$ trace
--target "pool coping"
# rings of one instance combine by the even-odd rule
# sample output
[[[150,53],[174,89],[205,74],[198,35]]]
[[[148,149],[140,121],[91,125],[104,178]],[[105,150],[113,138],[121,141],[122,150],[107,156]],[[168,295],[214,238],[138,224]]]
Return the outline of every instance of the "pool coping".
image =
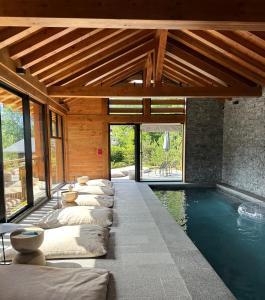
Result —
[[[217,188],[222,191],[239,198],[244,200],[257,203],[261,203],[261,201],[264,205],[265,199],[265,198],[261,196],[245,191],[238,189],[232,186],[221,183],[217,183],[219,184],[216,184],[216,188]]]
[[[138,187],[151,213],[158,228],[177,267],[193,299],[235,299],[235,297],[209,263],[204,257],[199,250],[183,230],[177,223],[168,211],[162,206],[160,201],[147,183],[137,183]]]

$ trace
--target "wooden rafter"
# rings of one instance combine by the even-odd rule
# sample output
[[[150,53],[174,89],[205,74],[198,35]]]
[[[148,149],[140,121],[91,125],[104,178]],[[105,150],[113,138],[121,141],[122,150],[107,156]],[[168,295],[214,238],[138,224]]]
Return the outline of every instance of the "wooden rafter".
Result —
[[[259,29],[264,28],[265,21],[264,10],[264,2],[261,0],[252,0],[232,1],[226,0],[214,3],[210,0],[196,1],[189,1],[181,0],[176,2],[169,0],[164,0],[162,5],[160,0],[146,1],[139,0],[131,1],[116,0],[111,2],[106,1],[99,5],[97,0],[68,0],[66,6],[64,0],[49,1],[45,0],[34,1],[32,0],[19,1],[1,0],[0,23],[6,26],[31,26],[35,24],[45,27],[69,27],[73,24],[78,27],[100,28],[109,26],[119,28],[123,27],[140,28],[164,28],[215,29],[219,29],[224,28],[232,30],[241,28],[247,30],[255,28]]]
[[[120,70],[113,72],[113,74],[108,75],[96,82],[94,82],[93,86],[99,84],[103,86],[111,86],[118,83],[139,72],[144,69],[144,61],[143,59],[139,59],[141,60],[132,63],[124,67]]]
[[[145,87],[149,87],[151,86],[151,82],[153,73],[153,67],[152,56],[150,52],[147,57],[144,71],[144,77],[143,82]]]
[[[33,27],[25,28],[21,28],[11,27],[5,28],[0,31],[0,49],[13,44],[18,41],[23,39],[32,34],[40,29],[40,27],[38,26],[31,26]]]
[[[96,45],[89,50],[74,57],[63,63],[56,66],[56,69],[49,70],[46,72],[56,72],[56,74],[47,80],[45,80],[45,84],[48,86],[59,82],[71,76],[76,77],[90,69],[91,65],[99,65],[103,60],[103,63],[108,61],[120,55],[128,49],[133,47],[149,38],[151,37],[150,33],[144,32],[132,31],[128,33],[121,33],[116,36]],[[40,78],[42,78],[41,75],[40,73]]]
[[[20,42],[16,42],[13,46],[9,47],[9,53],[11,58],[14,59],[18,59],[37,49],[38,49],[47,44],[74,30],[73,28],[46,28],[42,30],[41,30]]]
[[[249,41],[245,38],[240,36],[239,32],[225,31],[210,31],[212,35],[216,36],[223,40],[225,42],[230,46],[237,49],[246,55],[257,60],[264,64],[265,64],[265,40],[264,43],[264,50],[263,48],[256,45],[252,42]]]
[[[194,31],[184,30],[185,33],[197,39],[212,48],[216,50],[240,65],[262,76],[264,76],[265,67],[258,61],[254,58],[242,52],[236,47],[229,45],[218,36],[215,31]]]
[[[257,96],[257,97],[262,95],[262,89],[258,87],[218,87],[214,88],[204,87],[187,87],[189,88],[181,87],[180,88],[174,87],[155,87],[145,88],[123,87],[98,87],[80,86],[76,87],[72,86],[54,86],[49,88],[48,89],[48,94],[52,97],[58,98],[65,97],[78,97],[82,98],[97,97],[103,98],[118,97],[146,97],[146,98],[163,96],[170,97],[225,97],[246,96],[244,97],[253,96]]]
[[[155,85],[157,85],[161,84],[161,80],[163,71],[164,59],[166,50],[167,40],[168,30],[157,30],[156,35],[156,39],[155,58],[155,73],[154,77]]]
[[[65,112],[65,109],[50,98],[47,94],[46,87],[30,74],[27,70],[23,77],[16,73],[16,66],[14,62],[9,58],[7,51],[3,51],[4,49],[0,52],[0,80],[9,84],[15,85],[17,89],[27,94],[43,103],[49,104],[53,105],[56,110]]]
[[[177,67],[179,66],[175,64],[168,60],[165,60],[165,66],[174,71],[178,73],[187,78],[195,83],[195,86],[209,86],[209,84],[205,82],[205,81],[201,79],[202,78],[186,71],[181,68]]]
[[[167,55],[171,57],[172,55],[175,60],[180,61],[185,64],[217,82],[222,85],[233,86],[243,86],[247,85],[248,81],[244,78],[242,78],[235,73],[223,67],[223,66],[212,61],[206,57],[199,54],[195,51],[189,48],[175,42],[170,41],[167,46],[167,51],[168,49]]]
[[[67,83],[72,85],[71,86],[92,84],[94,82],[93,81],[97,80],[101,77],[106,75],[109,72],[113,72],[113,70],[122,68],[124,66],[145,56],[151,51],[153,50],[154,43],[153,40],[150,40],[129,51],[124,53],[104,64],[103,65],[91,70],[91,71],[82,75],[78,78],[74,77],[74,78],[71,82]]]
[[[63,70],[67,65],[77,63],[75,62],[81,61],[85,59],[87,54],[99,45],[108,40],[108,39],[112,39],[116,36],[121,34],[123,30],[107,29],[106,30],[102,30],[95,34],[85,39],[71,47],[65,49],[38,63],[31,67],[31,73],[34,75],[39,75],[39,79],[44,79],[49,78],[52,74],[57,74],[59,70]]]
[[[21,58],[21,63],[23,67],[28,68],[41,61],[51,56],[56,53],[74,45],[79,42],[97,33],[99,29],[87,29],[79,28],[81,29],[76,29],[73,31],[42,47],[36,50]]]
[[[207,42],[208,40],[204,39],[204,42],[200,41],[194,37],[197,35],[193,33],[191,38],[190,34],[187,34],[188,31],[182,32],[184,31],[177,31],[179,32],[174,31],[171,35],[172,38],[177,41],[198,52],[208,58],[224,66],[228,69],[233,71],[246,78],[247,78],[253,82],[263,85],[265,84],[265,79],[263,75],[257,74],[243,66],[239,64],[234,62],[231,58],[226,56],[215,49],[211,48]]]
[[[205,86],[209,85],[214,86],[220,86],[220,83],[216,81],[212,78],[210,78],[206,76],[198,71],[179,61],[177,61],[172,57],[174,56],[168,57],[170,56],[166,55],[165,60],[165,62],[169,62],[175,66],[173,67],[180,71],[186,73],[191,74],[191,75],[196,77],[199,82],[204,83]]]

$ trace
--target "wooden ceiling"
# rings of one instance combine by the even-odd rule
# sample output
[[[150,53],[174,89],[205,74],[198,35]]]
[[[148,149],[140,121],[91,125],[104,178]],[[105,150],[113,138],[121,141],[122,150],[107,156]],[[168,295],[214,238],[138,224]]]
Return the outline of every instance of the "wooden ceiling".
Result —
[[[137,73],[137,78],[142,78],[144,88],[173,86],[185,88],[224,88],[228,87],[237,88],[250,88],[258,86],[265,86],[265,31],[191,30],[184,29],[180,30],[150,29],[82,28],[46,27],[33,26],[31,27],[0,27],[0,50],[17,66],[24,68],[51,92],[54,86],[72,88],[85,86],[95,88],[119,86],[121,82],[131,87],[133,83],[131,77]],[[51,93],[58,101],[66,103],[73,100],[73,95],[71,98]]]

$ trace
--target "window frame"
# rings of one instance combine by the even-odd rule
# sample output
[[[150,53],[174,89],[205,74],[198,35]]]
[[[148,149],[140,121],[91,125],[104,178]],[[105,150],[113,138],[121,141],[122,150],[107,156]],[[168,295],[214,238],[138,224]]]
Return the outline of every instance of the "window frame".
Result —
[[[22,103],[23,125],[24,144],[25,156],[26,182],[27,203],[24,207],[20,209],[11,216],[7,218],[6,214],[5,199],[4,163],[3,154],[2,131],[2,126],[1,113],[0,116],[0,223],[9,222],[15,219],[21,214],[34,206],[39,204],[41,200],[48,199],[48,161],[49,160],[45,159],[45,168],[46,196],[42,198],[34,204],[33,183],[32,160],[31,128],[30,101],[40,104],[42,108],[43,133],[44,153],[44,157],[47,157],[47,139],[46,135],[47,131],[45,110],[43,104],[33,99],[28,95],[21,92],[17,90],[13,87],[1,81],[0,82],[0,88],[1,88],[21,98]]]

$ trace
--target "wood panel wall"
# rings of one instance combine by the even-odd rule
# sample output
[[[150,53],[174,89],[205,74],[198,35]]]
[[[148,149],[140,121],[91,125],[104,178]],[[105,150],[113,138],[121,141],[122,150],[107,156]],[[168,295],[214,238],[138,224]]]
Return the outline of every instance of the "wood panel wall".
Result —
[[[82,99],[68,104],[70,109],[67,117],[67,134],[66,138],[67,142],[66,152],[67,160],[67,168],[66,181],[72,180],[78,176],[87,175],[91,178],[109,178],[108,129],[108,124],[104,118],[107,113],[107,103],[105,99],[92,99],[89,101],[82,101]],[[103,117],[95,120],[91,117],[95,115],[100,115]],[[102,154],[100,155],[97,151],[102,148]]]

